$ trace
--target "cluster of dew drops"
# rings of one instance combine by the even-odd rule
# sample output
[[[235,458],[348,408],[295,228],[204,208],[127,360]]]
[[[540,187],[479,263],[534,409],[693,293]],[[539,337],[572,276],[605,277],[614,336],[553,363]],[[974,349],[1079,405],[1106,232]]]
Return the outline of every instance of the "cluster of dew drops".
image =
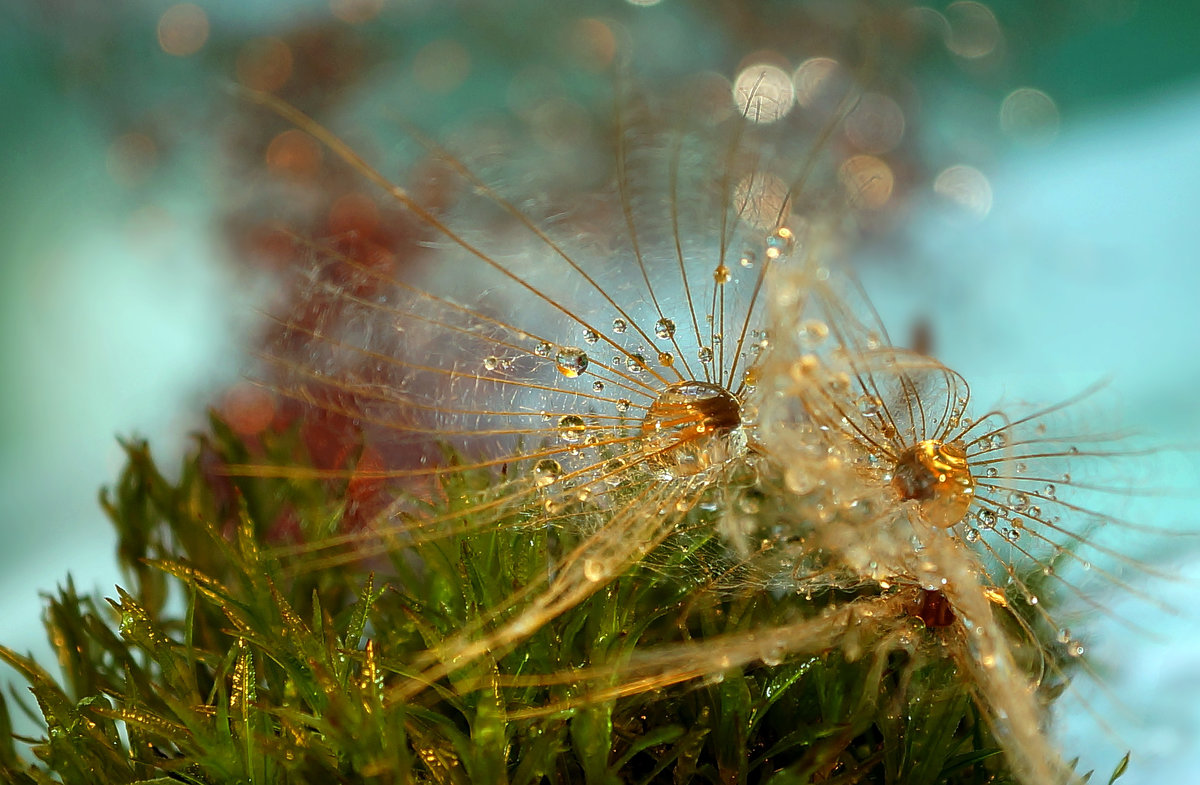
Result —
[[[587,352],[594,350],[572,345],[557,345],[545,340],[537,340],[531,351],[534,356],[551,361],[558,374],[565,379],[576,379],[585,376],[592,361]],[[556,430],[560,439],[572,447],[571,454],[577,454],[580,447],[596,446],[601,440],[596,434],[588,432],[588,424],[580,414],[568,413],[558,417]],[[761,255],[764,264],[786,259],[797,247],[797,235],[789,226],[781,226],[767,234],[762,244]],[[619,375],[624,372],[633,380],[642,379],[651,366],[644,346],[623,349],[611,357],[611,369]],[[558,482],[565,474],[561,463],[553,458],[543,458],[534,464],[531,475],[536,486],[546,488]],[[708,374],[717,357],[714,346],[722,343],[725,336],[713,329],[714,315],[707,312],[704,317],[712,345],[701,344],[696,350],[696,358]],[[652,332],[656,340],[673,343],[677,330],[676,320],[664,315],[654,322]],[[601,465],[601,476],[608,485],[615,486],[622,482],[622,469],[626,463],[620,458],[614,458]],[[511,372],[516,368],[514,358],[489,355],[482,360],[485,371],[503,374]],[[750,329],[748,350],[754,360],[769,344],[766,329]],[[712,271],[712,280],[719,288],[736,282],[733,270],[722,260]],[[759,265],[760,252],[746,247],[737,258],[737,266],[749,270]],[[627,318],[617,317],[611,321],[611,333],[618,341],[629,332],[631,326]],[[588,348],[600,344],[601,336],[595,329],[586,326],[581,337]],[[657,350],[655,356],[660,366],[671,369],[675,364],[675,356],[667,350]],[[625,415],[635,406],[629,398],[619,397],[612,402],[618,415]],[[755,386],[756,374],[752,366],[743,372],[742,384],[748,391]],[[591,381],[591,392],[602,394],[607,386],[601,378]],[[542,411],[542,420],[549,422],[553,417]],[[586,498],[586,491],[580,491],[581,500]],[[548,508],[557,505],[547,500]]]

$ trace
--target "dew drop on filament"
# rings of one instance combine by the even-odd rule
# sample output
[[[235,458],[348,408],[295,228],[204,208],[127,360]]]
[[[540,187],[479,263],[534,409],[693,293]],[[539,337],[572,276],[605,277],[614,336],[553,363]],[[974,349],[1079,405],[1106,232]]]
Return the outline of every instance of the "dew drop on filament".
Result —
[[[580,441],[585,433],[586,429],[586,424],[582,417],[573,414],[569,414],[560,418],[558,424],[560,436],[563,440],[569,443],[576,443]]]
[[[576,347],[565,347],[558,352],[555,359],[557,368],[562,375],[569,378],[577,377],[584,372],[588,366],[588,357],[584,351]]]
[[[533,469],[533,476],[536,484],[541,487],[544,487],[552,484],[561,478],[562,474],[562,467],[556,460],[547,458],[539,461],[535,465]]]
[[[791,229],[785,226],[777,229],[768,236],[766,243],[766,250],[765,254],[768,259],[775,260],[785,256],[789,254],[794,246],[795,240],[795,236]]]
[[[707,382],[687,381],[667,386],[649,408],[641,426],[643,438],[642,448],[649,464],[667,479],[698,474],[744,454],[747,448],[747,437],[743,428],[740,402],[723,387]]]

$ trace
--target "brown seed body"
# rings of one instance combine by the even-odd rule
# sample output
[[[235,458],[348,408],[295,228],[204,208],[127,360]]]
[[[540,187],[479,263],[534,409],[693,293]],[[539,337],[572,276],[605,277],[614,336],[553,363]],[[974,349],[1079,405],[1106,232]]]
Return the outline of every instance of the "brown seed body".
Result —
[[[946,443],[933,439],[922,441],[904,451],[897,460],[891,484],[902,499],[917,501],[921,515],[929,523],[946,529],[961,521],[970,507],[974,498],[974,479],[971,474],[964,447],[957,443]]]

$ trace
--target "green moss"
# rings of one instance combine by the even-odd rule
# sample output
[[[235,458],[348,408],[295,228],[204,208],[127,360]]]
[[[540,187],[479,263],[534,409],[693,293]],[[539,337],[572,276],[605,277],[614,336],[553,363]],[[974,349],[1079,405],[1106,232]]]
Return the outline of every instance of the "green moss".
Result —
[[[880,601],[879,590],[803,597],[752,589],[705,594],[717,570],[696,568],[721,556],[700,511],[666,547],[522,639],[414,690],[429,650],[480,620],[545,572],[587,526],[545,525],[525,508],[503,510],[481,526],[442,513],[492,480],[475,471],[449,475],[433,516],[447,521],[441,536],[356,563],[321,562],[311,549],[276,548],[285,519],[289,538],[318,542],[338,529],[346,483],[305,479],[227,478],[213,468],[247,460],[247,447],[216,421],[174,483],[157,471],[144,443],[129,443],[126,471],[102,500],[117,529],[128,588],[104,604],[78,594],[70,581],[48,600],[46,623],[66,677],[60,684],[36,663],[4,648],[0,655],[26,679],[47,729],[28,760],[10,740],[0,743],[0,780],[17,783],[355,783],[359,782],[514,783],[991,783],[1009,782],[1004,761],[936,631],[903,618],[914,639],[899,647],[894,626],[858,632],[854,645],[721,669],[721,647],[694,644],[814,617],[847,603]],[[699,679],[652,681],[655,671],[631,667],[637,655],[675,645],[690,655]],[[285,432],[262,444],[268,462],[295,465],[299,439]],[[602,526],[595,509],[573,513],[574,520]],[[7,707],[0,703],[0,735],[11,736]]]

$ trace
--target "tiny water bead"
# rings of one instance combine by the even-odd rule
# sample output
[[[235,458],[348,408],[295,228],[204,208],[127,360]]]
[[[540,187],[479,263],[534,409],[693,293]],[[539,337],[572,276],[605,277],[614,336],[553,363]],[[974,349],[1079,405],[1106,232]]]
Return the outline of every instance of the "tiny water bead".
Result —
[[[635,352],[628,354],[625,362],[628,372],[633,375],[639,375],[646,366],[646,360],[644,356]]]
[[[586,329],[583,336],[585,342],[589,344],[593,344],[597,343],[599,339],[599,335],[595,331],[591,329]]]
[[[543,357],[547,357],[551,354],[553,347],[549,342],[541,341],[535,348],[534,353],[538,356]]]
[[[493,371],[500,367],[501,363],[499,359],[495,356],[489,356],[484,359],[484,366],[486,370]]]
[[[694,475],[744,454],[747,448],[747,439],[742,424],[741,405],[737,398],[721,386],[701,381],[686,381],[671,385],[664,389],[647,411],[640,428],[644,437],[643,450],[649,464],[669,478]]]
[[[705,364],[712,362],[713,358],[713,350],[709,347],[701,347],[698,351],[697,355],[700,362]]]
[[[561,478],[563,473],[562,468],[558,461],[549,458],[540,460],[536,463],[533,469],[533,475],[535,483],[540,487],[544,487],[552,484]]]
[[[654,329],[656,337],[662,340],[669,340],[674,336],[676,329],[675,323],[671,319],[663,318],[657,321]]]
[[[602,392],[605,388],[605,384],[601,381],[594,381],[592,385],[593,392]]]
[[[557,368],[562,375],[569,378],[576,378],[585,371],[588,366],[588,357],[582,349],[575,347],[564,347],[557,354],[555,358]]]
[[[728,266],[721,264],[714,270],[713,276],[716,283],[722,285],[729,283],[731,279],[731,272]]]
[[[622,334],[626,332],[628,325],[624,319],[620,318],[614,318],[612,325],[612,331],[617,334]]]
[[[974,499],[974,481],[968,465],[964,446],[959,443],[946,443],[936,440],[924,440],[902,452],[897,459],[891,485],[902,500],[915,500],[922,517],[932,525],[947,528],[959,522],[966,514]]]

